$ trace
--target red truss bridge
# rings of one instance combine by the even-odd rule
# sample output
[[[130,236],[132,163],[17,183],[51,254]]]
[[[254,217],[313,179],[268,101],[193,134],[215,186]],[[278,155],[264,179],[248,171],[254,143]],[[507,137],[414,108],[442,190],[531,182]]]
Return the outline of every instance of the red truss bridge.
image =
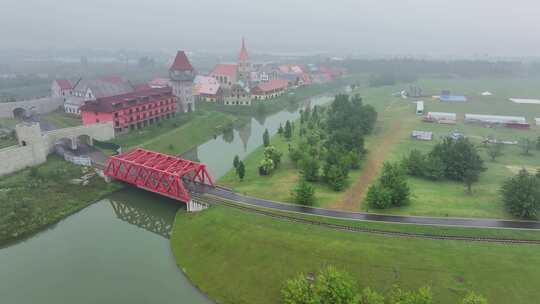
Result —
[[[192,203],[188,188],[186,183],[196,183],[214,186],[213,180],[206,169],[205,164],[183,159],[178,157],[138,148],[137,149],[118,155],[109,157],[105,164],[104,174],[110,177],[165,196],[188,203],[188,207],[192,207],[190,204]]]

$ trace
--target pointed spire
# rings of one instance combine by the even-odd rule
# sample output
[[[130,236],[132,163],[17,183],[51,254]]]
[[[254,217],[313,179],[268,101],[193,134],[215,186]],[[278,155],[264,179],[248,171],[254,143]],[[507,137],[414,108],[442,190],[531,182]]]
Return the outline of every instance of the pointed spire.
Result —
[[[245,40],[243,36],[242,39],[242,44],[239,56],[239,61],[242,62],[247,62],[249,60],[249,56],[245,45]]]
[[[171,67],[170,66],[170,70],[187,71],[193,71],[193,67],[189,61],[184,51],[178,51],[174,61]]]

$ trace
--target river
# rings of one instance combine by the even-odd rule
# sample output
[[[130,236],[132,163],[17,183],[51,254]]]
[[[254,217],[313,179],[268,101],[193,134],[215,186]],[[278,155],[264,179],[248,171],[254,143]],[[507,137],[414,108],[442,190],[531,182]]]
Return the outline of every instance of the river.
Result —
[[[212,303],[207,297],[192,286],[176,265],[169,246],[169,239],[175,215],[180,209],[185,209],[184,204],[144,191],[130,187],[112,195],[63,220],[50,228],[24,241],[0,250],[0,304],[114,303],[188,303],[193,304]],[[217,179],[230,170],[235,154],[243,158],[262,144],[262,134],[267,128],[271,135],[276,133],[279,125],[299,117],[299,109],[291,109],[258,118],[252,118],[250,122],[240,128],[219,136],[189,151],[185,157],[195,158],[206,164],[211,174]],[[331,99],[327,97],[316,97],[307,102],[312,106],[328,103]]]

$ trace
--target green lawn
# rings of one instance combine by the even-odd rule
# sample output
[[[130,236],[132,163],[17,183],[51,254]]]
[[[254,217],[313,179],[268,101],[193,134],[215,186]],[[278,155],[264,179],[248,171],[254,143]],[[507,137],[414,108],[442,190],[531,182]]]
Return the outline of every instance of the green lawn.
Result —
[[[429,99],[424,99],[426,111],[453,112],[458,113],[458,123],[454,125],[442,125],[422,122],[418,116],[406,134],[392,149],[387,158],[389,160],[399,160],[412,149],[428,152],[435,143],[446,135],[455,130],[463,133],[478,145],[487,170],[481,174],[480,180],[473,185],[473,195],[466,195],[463,184],[449,181],[433,182],[415,178],[409,178],[413,199],[409,206],[375,211],[381,213],[463,217],[508,218],[513,217],[505,211],[498,192],[503,181],[514,174],[521,167],[532,169],[540,168],[540,151],[532,151],[533,156],[524,156],[518,146],[506,146],[503,151],[504,155],[492,162],[481,142],[484,137],[491,136],[505,140],[519,140],[523,138],[536,139],[540,134],[540,129],[534,125],[534,117],[540,117],[540,106],[514,104],[507,100],[511,97],[535,97],[540,95],[540,89],[536,84],[538,80],[524,79],[497,79],[482,78],[478,79],[436,79],[420,80],[419,83],[424,89],[434,93],[441,89],[448,88],[455,94],[466,94],[470,100],[466,103],[444,103]],[[478,124],[465,124],[462,117],[466,113],[508,115],[525,116],[532,125],[530,130],[517,130],[500,126],[488,128]],[[416,141],[409,138],[409,132],[413,130],[433,131],[435,140],[431,142]],[[402,116],[410,117],[414,110],[414,104],[410,104]],[[483,97],[478,94],[487,89],[496,95],[490,97]],[[366,205],[361,208],[366,211]]]
[[[374,133],[366,138],[366,147],[369,153],[361,171],[353,172],[349,180],[351,185],[356,183],[365,184],[362,191],[349,189],[357,203],[355,209],[372,212],[408,215],[420,215],[460,217],[512,218],[505,210],[498,193],[501,183],[522,167],[534,170],[540,167],[540,151],[532,151],[533,156],[524,156],[518,146],[508,146],[503,150],[504,155],[491,162],[481,142],[485,136],[493,136],[505,140],[517,140],[524,138],[536,139],[540,134],[540,129],[534,125],[533,117],[540,117],[540,105],[524,105],[514,104],[508,101],[509,97],[527,97],[534,98],[540,95],[540,88],[536,79],[482,78],[468,79],[450,79],[420,79],[418,83],[426,93],[438,94],[442,89],[449,89],[455,94],[466,94],[470,100],[466,103],[444,103],[424,97],[426,111],[458,112],[458,125],[442,125],[422,122],[420,117],[415,115],[415,101],[392,97],[392,93],[408,86],[400,85],[375,88],[360,87],[356,92],[364,98],[364,102],[373,105],[380,114]],[[449,181],[433,182],[415,178],[408,178],[413,194],[412,202],[408,206],[383,210],[370,210],[360,201],[369,184],[378,173],[382,160],[398,161],[412,149],[428,152],[435,143],[454,130],[462,132],[479,146],[487,170],[481,174],[480,180],[473,185],[473,195],[466,195],[463,184]],[[229,172],[219,182],[245,194],[289,202],[290,192],[298,177],[297,171],[288,160],[286,145],[275,137],[272,142],[285,152],[283,166],[269,177],[259,177],[256,171],[257,164],[262,157],[262,148],[255,151],[245,161],[248,172],[245,180],[241,182],[234,177],[234,172]],[[489,128],[480,125],[463,123],[463,113],[514,115],[525,116],[532,125],[530,130],[518,130],[506,128],[502,126]],[[341,206],[334,203],[351,194],[335,193],[326,187],[317,187],[318,206]],[[421,142],[410,139],[411,130],[433,131],[435,140],[430,142]],[[491,97],[481,97],[480,93],[487,90],[495,94]]]
[[[95,175],[87,186],[70,184],[70,179],[79,178],[85,174],[80,166],[73,165],[55,156],[51,156],[45,164],[38,166],[33,169],[27,169],[0,178],[0,247],[10,242],[30,235],[89,205],[93,202],[119,188],[119,184],[108,184]]]
[[[383,292],[395,284],[408,288],[416,288],[427,285],[431,287],[438,304],[454,304],[470,290],[485,295],[492,304],[520,303],[527,304],[540,297],[540,291],[537,287],[540,277],[540,262],[539,247],[532,245],[509,245],[402,238],[336,231],[314,226],[279,220],[219,206],[214,206],[203,212],[195,214],[178,213],[173,230],[171,245],[178,265],[198,287],[219,303],[279,303],[280,288],[285,280],[301,273],[315,272],[323,266],[330,264],[347,271],[363,286],[369,286]]]
[[[126,150],[137,147],[141,147],[171,154],[178,154],[183,153],[195,146],[202,143],[215,135],[219,135],[224,129],[235,121],[235,118],[229,115],[217,112],[199,111],[193,113],[177,115],[177,117],[164,121],[159,126],[158,124],[117,137],[113,142],[122,146],[123,150]]]
[[[57,128],[65,128],[78,126],[82,125],[82,121],[80,117],[73,116],[66,113],[59,110],[57,111],[41,115],[41,119],[48,122]]]

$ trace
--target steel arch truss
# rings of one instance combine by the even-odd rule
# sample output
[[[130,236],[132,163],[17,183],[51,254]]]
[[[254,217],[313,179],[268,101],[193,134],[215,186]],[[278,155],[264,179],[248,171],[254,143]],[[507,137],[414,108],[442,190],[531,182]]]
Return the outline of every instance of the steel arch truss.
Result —
[[[173,156],[139,148],[119,155],[109,157],[105,164],[104,174],[114,179],[135,185],[138,187],[176,199],[185,202],[190,202],[190,197],[189,192],[183,181],[187,181],[210,185],[214,185],[212,177],[208,173],[204,164],[199,163]]]

